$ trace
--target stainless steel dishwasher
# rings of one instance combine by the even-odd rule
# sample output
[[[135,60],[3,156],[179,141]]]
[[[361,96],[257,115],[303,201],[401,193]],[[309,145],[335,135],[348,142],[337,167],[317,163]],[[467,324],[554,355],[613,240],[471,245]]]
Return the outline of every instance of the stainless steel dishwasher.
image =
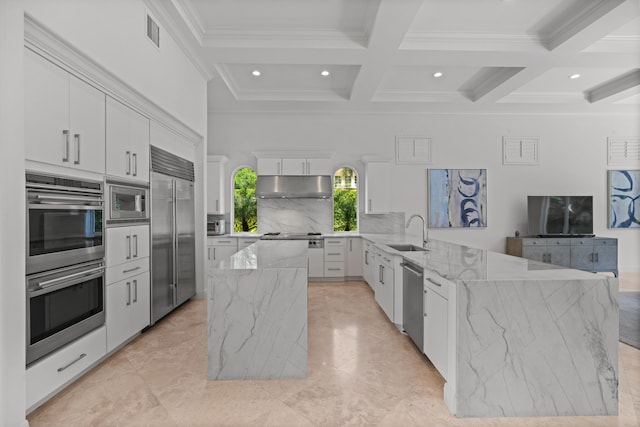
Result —
[[[403,328],[412,340],[421,351],[424,351],[424,301],[423,294],[424,290],[423,277],[423,270],[416,265],[406,262],[400,264],[403,269]]]

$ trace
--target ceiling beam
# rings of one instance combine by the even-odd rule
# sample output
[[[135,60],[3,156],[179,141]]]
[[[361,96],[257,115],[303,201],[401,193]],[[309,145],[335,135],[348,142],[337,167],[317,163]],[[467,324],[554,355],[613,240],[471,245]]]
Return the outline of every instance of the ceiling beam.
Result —
[[[638,16],[639,5],[637,0],[601,0],[585,8],[581,2],[576,2],[575,7],[565,15],[567,20],[563,23],[554,23],[559,28],[551,34],[542,37],[542,43],[548,50],[561,52],[570,51],[581,51],[609,34]]]
[[[367,48],[367,54],[352,88],[350,99],[355,102],[369,102],[374,96],[382,80],[392,66],[394,56],[405,37],[424,0],[381,0],[370,30]]]
[[[632,71],[595,87],[585,92],[586,99],[591,103],[597,102],[601,100],[636,87],[640,86],[640,69],[636,69]]]

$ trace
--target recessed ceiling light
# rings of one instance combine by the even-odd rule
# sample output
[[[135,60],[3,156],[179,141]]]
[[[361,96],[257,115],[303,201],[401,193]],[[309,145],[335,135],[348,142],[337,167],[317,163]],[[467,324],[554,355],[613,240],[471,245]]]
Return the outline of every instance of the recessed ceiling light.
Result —
[[[576,79],[580,77],[582,75],[575,73],[577,74],[573,74],[568,77],[571,79]]]
[[[433,75],[433,77],[438,78],[444,75],[442,74],[444,73],[437,71],[439,72],[435,72]]]
[[[252,73],[253,76],[257,76],[256,77],[261,75],[261,72],[258,70],[253,70]]]
[[[323,70],[321,73],[322,76],[326,77],[330,75],[330,72],[327,70]]]

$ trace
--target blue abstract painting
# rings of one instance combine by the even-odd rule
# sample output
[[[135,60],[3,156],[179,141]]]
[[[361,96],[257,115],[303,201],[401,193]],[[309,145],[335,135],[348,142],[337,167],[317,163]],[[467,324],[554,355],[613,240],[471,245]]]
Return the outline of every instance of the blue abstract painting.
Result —
[[[609,170],[609,228],[640,228],[640,170]]]
[[[486,204],[487,200],[486,169],[428,169],[428,175],[429,227],[441,228],[465,227],[470,228],[487,227],[487,213]]]

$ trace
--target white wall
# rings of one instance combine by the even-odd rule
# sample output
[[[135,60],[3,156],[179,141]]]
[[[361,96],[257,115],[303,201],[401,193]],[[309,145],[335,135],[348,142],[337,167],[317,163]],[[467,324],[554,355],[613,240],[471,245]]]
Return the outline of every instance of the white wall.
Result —
[[[21,3],[17,0],[0,0],[0,74],[0,183],[0,239],[0,426],[15,426],[26,425],[25,414],[25,266],[24,165],[23,128],[23,12]]]
[[[488,179],[488,227],[484,229],[430,229],[431,237],[501,252],[505,251],[505,237],[513,235],[516,230],[526,235],[526,196],[530,194],[590,194],[594,196],[594,234],[619,238],[619,268],[623,271],[640,271],[640,230],[611,230],[607,228],[607,136],[640,136],[640,116],[566,115],[495,115],[341,114],[211,114],[209,115],[208,154],[225,155],[230,159],[226,165],[228,183],[231,178],[230,173],[240,164],[256,165],[256,161],[251,152],[257,150],[282,150],[307,149],[332,150],[337,153],[334,159],[336,165],[350,164],[356,167],[362,182],[364,168],[361,159],[363,154],[378,154],[394,158],[396,135],[428,135],[433,139],[432,165],[392,165],[393,210],[426,215],[426,168],[486,168]],[[540,136],[540,164],[536,166],[502,166],[502,136]],[[419,225],[412,225],[409,232],[419,233]],[[230,185],[227,185],[227,200],[231,200]]]
[[[201,135],[206,134],[206,113],[202,111],[202,106],[206,106],[206,81],[189,61],[165,30],[161,28],[161,50],[157,49],[146,37],[146,6],[142,0],[25,0],[25,12],[129,85],[135,88],[143,95]]]

